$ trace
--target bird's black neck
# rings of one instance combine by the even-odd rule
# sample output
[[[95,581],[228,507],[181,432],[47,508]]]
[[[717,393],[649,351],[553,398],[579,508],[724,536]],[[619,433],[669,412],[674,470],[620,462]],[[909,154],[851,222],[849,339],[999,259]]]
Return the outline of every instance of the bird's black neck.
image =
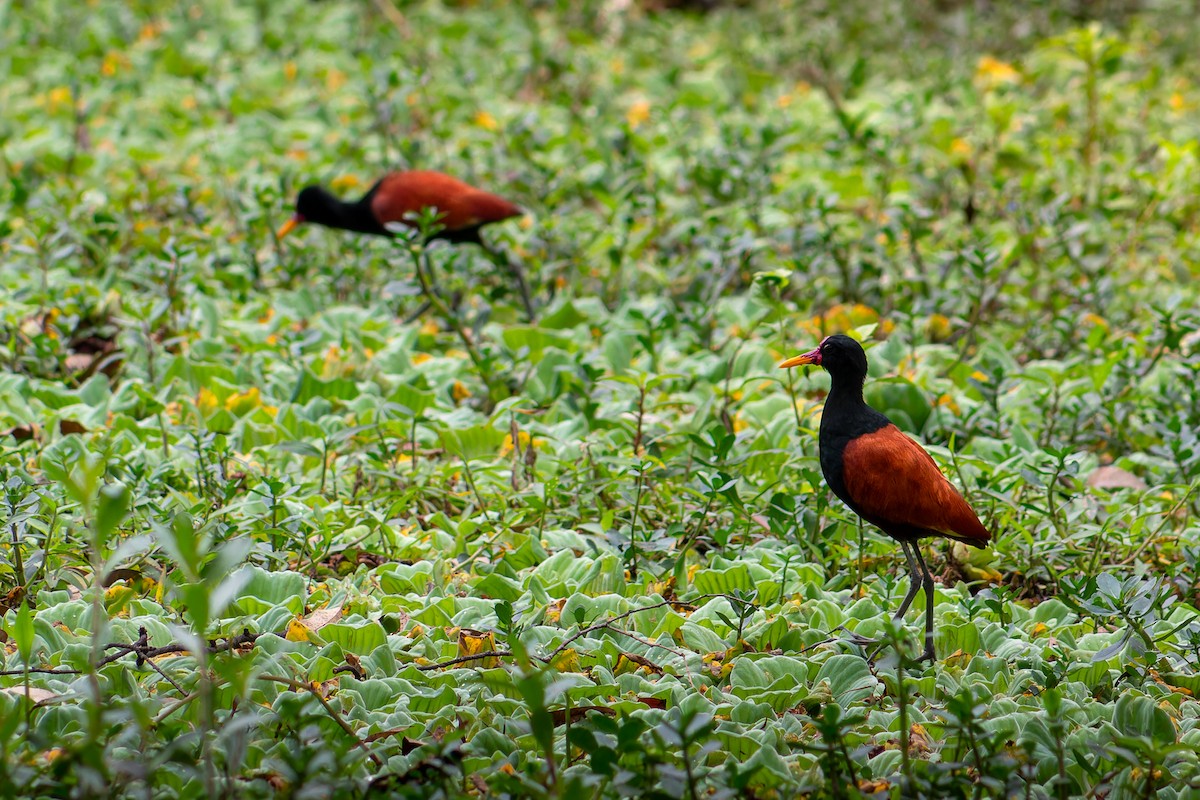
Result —
[[[843,459],[844,451],[851,441],[860,436],[873,432],[891,423],[886,416],[871,408],[865,401],[863,395],[863,383],[866,376],[838,374],[831,374],[832,383],[830,392],[826,398],[822,414],[819,435],[819,454],[823,474],[836,495],[857,511],[856,507],[849,497],[843,478]]]
[[[332,208],[339,221],[335,227],[356,232],[378,235],[391,236],[390,232],[377,220],[371,206],[371,200],[375,190],[374,186],[363,198],[354,202],[337,201]]]

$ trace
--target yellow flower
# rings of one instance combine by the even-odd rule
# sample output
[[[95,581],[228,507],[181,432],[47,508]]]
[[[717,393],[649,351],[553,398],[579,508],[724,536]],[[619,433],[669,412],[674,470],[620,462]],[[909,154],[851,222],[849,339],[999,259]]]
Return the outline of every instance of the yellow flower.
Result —
[[[261,398],[260,393],[257,387],[250,387],[248,390],[231,395],[225,402],[225,408],[232,413],[240,416],[256,408],[261,405]]]
[[[790,93],[784,93],[777,98],[776,102],[776,106],[781,109],[785,109],[791,106],[794,100],[794,96]]]
[[[970,377],[975,380],[982,383],[988,383],[988,378],[985,374],[978,370],[976,370],[971,373]]]
[[[71,105],[72,97],[71,90],[67,87],[61,86],[53,89],[48,92],[46,98],[46,103],[49,111],[53,112]]]
[[[941,394],[935,402],[935,406],[946,408],[954,414],[958,416],[961,412],[960,408],[954,398],[948,394]]]
[[[139,33],[139,41],[144,42],[156,39],[163,28],[163,24],[158,21],[145,23]]]
[[[950,154],[955,157],[964,161],[970,158],[973,153],[973,149],[970,143],[964,138],[958,137],[953,140],[950,145]]]
[[[1089,313],[1084,315],[1083,321],[1090,324],[1107,330],[1110,326],[1104,318],[1094,313]]]
[[[1185,103],[1183,95],[1179,92],[1173,92],[1170,96],[1169,101],[1169,105],[1172,110],[1177,111],[1183,110]]]
[[[649,119],[651,106],[649,102],[645,100],[638,100],[631,105],[626,114],[626,119],[629,126],[635,129],[645,122]]]
[[[419,365],[429,361],[432,357],[427,353],[422,352],[414,354],[411,359],[413,365]]]
[[[976,77],[987,89],[1003,84],[1014,84],[1020,81],[1020,73],[1011,65],[990,56],[982,56],[977,63]]]
[[[116,75],[119,69],[126,68],[130,66],[129,60],[124,54],[117,51],[109,51],[105,56],[101,65],[101,74],[106,77],[111,77]]]
[[[733,417],[732,424],[733,430],[735,434],[744,430],[750,425],[745,420],[740,413],[735,413]]]
[[[217,397],[212,391],[207,388],[202,387],[197,394],[195,404],[202,415],[207,416],[217,409],[218,402]]]
[[[465,399],[471,397],[471,392],[463,382],[459,381],[455,381],[452,387],[451,395],[456,402],[460,402]]]
[[[489,131],[496,131],[500,126],[494,116],[485,110],[479,110],[474,117],[474,123],[478,126]]]
[[[297,67],[294,61],[287,61],[283,68],[285,77],[288,82],[291,82],[295,80],[297,73]]]
[[[345,174],[333,178],[330,185],[333,190],[339,192],[357,188],[362,185],[360,180],[357,175],[351,174]]]
[[[328,92],[336,92],[346,83],[347,77],[345,73],[335,68],[331,68],[326,72],[325,79],[325,86]]]
[[[506,435],[500,449],[500,455],[503,456],[510,453],[514,450],[511,433]],[[522,452],[529,446],[531,439],[529,434],[525,431],[518,431],[518,444]]]
[[[933,341],[941,341],[947,338],[951,332],[951,324],[949,318],[939,313],[934,313],[928,319],[926,325],[926,335]]]
[[[422,324],[419,332],[421,335],[432,336],[437,335],[440,329],[436,321],[431,318],[427,318]]]

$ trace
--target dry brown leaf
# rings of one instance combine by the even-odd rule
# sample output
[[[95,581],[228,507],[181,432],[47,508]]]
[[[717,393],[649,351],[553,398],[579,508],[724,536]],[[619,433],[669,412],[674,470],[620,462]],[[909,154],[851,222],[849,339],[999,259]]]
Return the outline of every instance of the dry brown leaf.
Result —
[[[301,621],[305,627],[314,632],[319,630],[326,625],[340,618],[342,611],[342,605],[319,609],[304,617]]]
[[[1121,468],[1113,466],[1101,466],[1092,472],[1087,479],[1087,485],[1096,488],[1112,490],[1128,488],[1141,491],[1147,489],[1147,484],[1142,479],[1130,472]]]
[[[0,690],[14,696],[26,696],[36,704],[49,702],[60,697],[57,693],[38,687],[13,686],[0,688]]]

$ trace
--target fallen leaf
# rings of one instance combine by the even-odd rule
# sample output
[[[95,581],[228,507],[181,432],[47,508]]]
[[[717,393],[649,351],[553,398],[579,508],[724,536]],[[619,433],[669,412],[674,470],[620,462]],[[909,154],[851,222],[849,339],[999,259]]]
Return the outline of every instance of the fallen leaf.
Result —
[[[1087,485],[1096,488],[1112,490],[1123,489],[1145,490],[1148,486],[1142,479],[1130,472],[1121,468],[1113,466],[1101,466],[1092,472],[1087,479]]]
[[[31,686],[27,687],[23,686],[17,686],[13,687],[6,687],[0,688],[0,690],[14,696],[26,696],[36,704],[46,703],[58,698],[60,695],[45,689]]]

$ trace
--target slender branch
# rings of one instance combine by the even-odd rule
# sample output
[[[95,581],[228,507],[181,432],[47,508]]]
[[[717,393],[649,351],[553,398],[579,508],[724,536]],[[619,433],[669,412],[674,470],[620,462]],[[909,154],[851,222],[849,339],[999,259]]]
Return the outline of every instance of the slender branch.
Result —
[[[384,762],[377,755],[373,753],[365,742],[359,738],[355,732],[345,720],[330,704],[311,683],[303,683],[287,677],[262,674],[258,676],[259,679],[284,685],[297,692],[307,692],[316,698],[330,716],[352,739],[359,748],[363,750],[376,766],[381,768]]]

